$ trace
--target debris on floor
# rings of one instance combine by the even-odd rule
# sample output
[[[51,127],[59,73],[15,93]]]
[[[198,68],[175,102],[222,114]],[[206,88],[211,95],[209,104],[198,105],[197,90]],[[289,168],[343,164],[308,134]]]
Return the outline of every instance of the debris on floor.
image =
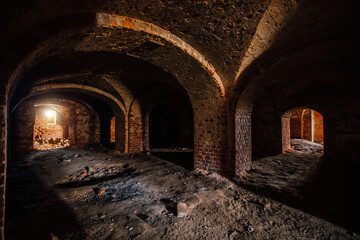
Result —
[[[101,151],[78,149],[58,149],[47,151],[40,151],[26,156],[27,167],[23,167],[23,163],[13,166],[9,170],[7,191],[6,239],[97,239],[254,239],[359,239],[358,235],[319,218],[287,206],[281,203],[246,190],[226,178],[214,173],[210,174],[202,170],[189,171],[179,166],[153,156],[143,155],[132,157]],[[66,160],[67,164],[60,164]]]

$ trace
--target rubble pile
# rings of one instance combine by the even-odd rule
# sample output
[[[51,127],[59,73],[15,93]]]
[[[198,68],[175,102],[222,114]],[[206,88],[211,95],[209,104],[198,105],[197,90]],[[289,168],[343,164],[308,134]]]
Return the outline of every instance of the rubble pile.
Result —
[[[56,139],[50,138],[35,138],[34,141],[34,149],[41,150],[47,150],[61,148],[68,147],[69,145],[69,140],[66,138],[54,138]]]
[[[101,203],[104,203],[121,201],[132,198],[134,197],[143,195],[145,193],[136,185],[134,185],[126,182],[122,182],[114,183],[104,182],[104,183],[93,189],[93,191],[97,194],[98,198],[97,201]]]

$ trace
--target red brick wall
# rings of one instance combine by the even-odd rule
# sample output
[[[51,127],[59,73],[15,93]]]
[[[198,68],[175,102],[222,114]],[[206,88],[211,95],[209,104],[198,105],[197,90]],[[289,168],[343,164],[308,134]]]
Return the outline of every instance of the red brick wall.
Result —
[[[304,109],[302,116],[302,139],[306,139],[307,140],[312,141],[312,110],[310,109]]]
[[[312,141],[316,143],[323,144],[324,129],[323,126],[323,118],[321,114],[316,111],[309,109],[299,108],[295,108],[288,111],[283,115],[282,120],[282,125],[283,151],[290,148],[290,139],[294,138],[301,139],[306,139]]]
[[[323,122],[323,118],[321,114],[316,111],[312,111],[312,116],[314,132],[313,130],[314,139],[313,140],[315,143],[324,144],[324,133]]]
[[[231,158],[230,154],[230,150],[228,146],[227,131],[227,121],[225,108],[222,108],[215,103],[210,103],[207,101],[199,102],[194,106],[194,167],[206,170],[210,172],[216,172],[225,175],[229,175],[230,171],[230,162]],[[204,106],[212,106],[211,108]]]
[[[302,137],[302,119],[303,109],[295,111],[291,116],[290,121],[290,138],[293,139],[301,139]]]
[[[131,153],[138,152],[142,152],[143,150],[145,136],[144,138],[144,123],[142,118],[140,112],[139,106],[134,106],[130,109],[130,113],[128,119],[128,137],[128,152]]]
[[[115,142],[115,118],[114,116],[111,120],[110,125],[110,142]]]

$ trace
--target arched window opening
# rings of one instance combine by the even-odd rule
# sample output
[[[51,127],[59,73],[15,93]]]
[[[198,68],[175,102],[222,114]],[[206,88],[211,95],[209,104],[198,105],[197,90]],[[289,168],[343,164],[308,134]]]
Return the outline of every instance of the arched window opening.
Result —
[[[50,149],[63,148],[69,146],[69,120],[68,122],[69,111],[67,108],[59,105],[47,104],[37,104],[39,105],[34,105],[35,109],[35,119],[33,131],[33,148],[36,150],[46,150]]]
[[[115,116],[111,118],[110,123],[110,142],[113,143],[115,142]]]
[[[283,151],[290,149],[306,153],[313,153],[317,152],[319,153],[323,152],[324,138],[323,120],[323,116],[318,112],[314,110],[307,108],[297,108],[288,111],[284,114],[282,118],[283,136]]]

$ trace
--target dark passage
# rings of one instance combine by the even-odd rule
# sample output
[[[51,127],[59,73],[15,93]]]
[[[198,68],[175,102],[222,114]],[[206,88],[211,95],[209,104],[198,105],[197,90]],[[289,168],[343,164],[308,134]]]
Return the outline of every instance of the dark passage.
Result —
[[[159,105],[154,107],[150,115],[149,124],[150,133],[149,138],[150,148],[163,147],[175,147],[179,145],[179,119],[177,115],[175,115],[172,109],[163,105]]]
[[[192,134],[188,133],[189,129],[192,129],[192,122],[186,117],[188,113],[179,114],[180,110],[177,111],[173,108],[163,105],[158,105],[153,108],[149,118],[149,145],[151,150],[151,154],[155,156],[176,164],[188,169],[192,169],[194,165],[193,161],[194,161],[192,145]]]

